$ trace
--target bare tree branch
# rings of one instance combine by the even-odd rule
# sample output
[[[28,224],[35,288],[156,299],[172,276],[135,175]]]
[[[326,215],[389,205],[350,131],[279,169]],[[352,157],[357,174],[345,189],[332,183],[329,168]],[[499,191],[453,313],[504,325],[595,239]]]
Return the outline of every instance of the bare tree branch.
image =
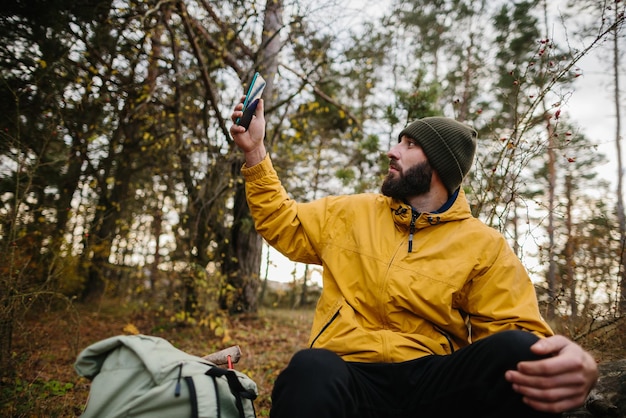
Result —
[[[355,124],[359,129],[362,129],[362,124],[358,117],[352,113],[352,111],[336,100],[329,96],[323,91],[314,83],[308,79],[306,75],[299,73],[294,69],[284,64],[280,65],[295,75],[299,78],[306,84],[312,87],[315,94],[321,98],[327,101],[346,113],[346,114]]]

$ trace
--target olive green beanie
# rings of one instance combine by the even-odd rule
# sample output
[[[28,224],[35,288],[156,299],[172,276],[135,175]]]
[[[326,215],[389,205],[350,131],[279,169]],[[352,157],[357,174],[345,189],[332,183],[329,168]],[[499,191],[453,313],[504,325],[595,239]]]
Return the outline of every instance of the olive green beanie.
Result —
[[[406,136],[416,141],[422,148],[431,166],[438,174],[450,194],[458,188],[471,167],[476,149],[477,132],[472,128],[451,118],[441,117],[426,117],[413,122],[400,132],[399,139]]]

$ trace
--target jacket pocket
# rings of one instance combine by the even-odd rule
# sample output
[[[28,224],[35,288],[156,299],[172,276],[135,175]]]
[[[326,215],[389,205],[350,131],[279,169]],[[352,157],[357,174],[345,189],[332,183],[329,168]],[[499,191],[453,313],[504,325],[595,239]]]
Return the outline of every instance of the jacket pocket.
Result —
[[[447,345],[443,343],[441,344],[442,348],[450,354],[454,353],[455,351],[454,345],[451,338],[449,334],[438,326],[434,326],[434,329],[439,333],[445,337],[447,344]]]
[[[318,339],[339,316],[341,309],[344,304],[344,298],[340,298],[329,312],[324,321],[322,321],[322,325],[319,330],[315,335],[310,344],[310,348],[312,348]]]

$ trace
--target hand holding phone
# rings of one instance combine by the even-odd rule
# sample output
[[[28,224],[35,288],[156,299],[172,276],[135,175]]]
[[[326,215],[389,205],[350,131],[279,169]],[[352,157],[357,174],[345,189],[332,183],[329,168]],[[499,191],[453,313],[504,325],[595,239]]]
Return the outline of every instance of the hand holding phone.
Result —
[[[242,126],[247,130],[255,113],[258,102],[266,85],[266,82],[260,74],[256,72],[250,85],[243,104],[243,115],[235,121],[236,124]]]

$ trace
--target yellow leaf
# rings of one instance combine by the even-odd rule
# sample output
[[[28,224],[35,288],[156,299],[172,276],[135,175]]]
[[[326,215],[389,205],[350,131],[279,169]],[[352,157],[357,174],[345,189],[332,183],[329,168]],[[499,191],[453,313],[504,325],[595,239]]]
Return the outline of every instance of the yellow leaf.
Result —
[[[215,328],[214,332],[215,336],[220,337],[224,336],[224,338],[227,334],[224,329],[220,326],[219,326]]]
[[[133,335],[137,335],[141,333],[140,332],[134,324],[130,323],[129,323],[123,328],[123,332],[127,334]]]

